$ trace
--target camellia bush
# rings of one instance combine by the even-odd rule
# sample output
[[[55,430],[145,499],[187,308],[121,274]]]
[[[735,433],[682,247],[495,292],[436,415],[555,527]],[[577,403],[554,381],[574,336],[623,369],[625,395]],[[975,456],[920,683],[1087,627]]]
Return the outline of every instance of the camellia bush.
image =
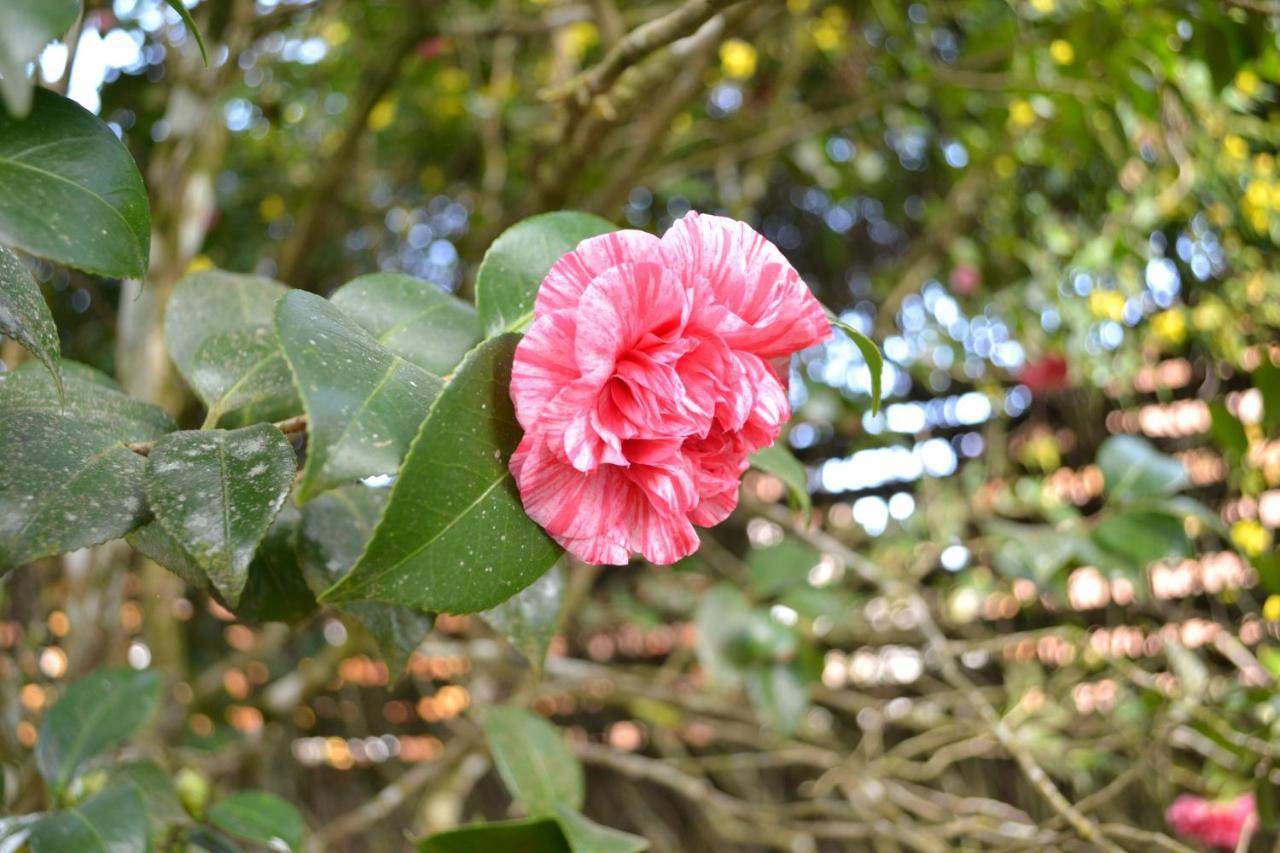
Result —
[[[0,851],[425,851],[1260,850],[1276,843],[1280,691],[1280,279],[1269,260],[1280,238],[1274,111],[1280,89],[1280,9],[1259,0],[1179,4],[1044,0],[881,3],[746,0],[425,2],[421,0],[0,0]]]

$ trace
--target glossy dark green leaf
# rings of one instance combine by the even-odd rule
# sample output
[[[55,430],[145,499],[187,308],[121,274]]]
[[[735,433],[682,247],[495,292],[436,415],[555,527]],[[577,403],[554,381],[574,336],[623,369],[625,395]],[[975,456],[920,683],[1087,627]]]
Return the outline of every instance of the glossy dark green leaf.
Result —
[[[260,424],[236,430],[206,430],[174,432],[157,441],[148,458],[146,485],[148,503],[157,520],[208,577],[223,598],[233,609],[247,580],[248,568],[259,543],[289,494],[295,469],[294,453],[288,440],[272,425]]]
[[[0,246],[0,335],[6,335],[13,338],[38,358],[50,372],[56,384],[60,400],[63,392],[60,368],[60,354],[58,334],[53,318],[36,282],[18,257],[8,250]]]
[[[316,601],[302,573],[297,552],[298,529],[300,524],[300,513],[292,503],[285,503],[260,545],[249,568],[249,577],[235,610],[238,619],[251,623],[276,622],[296,623],[307,617],[317,609]]]
[[[201,33],[189,11],[182,0],[165,0],[168,4],[181,18],[188,32],[196,42],[203,62],[207,67],[208,63],[207,50]]]
[[[432,283],[406,275],[393,273],[375,273],[356,278],[333,293],[329,300],[363,327],[390,351],[436,375],[443,376],[451,372],[474,345],[482,339],[481,327],[474,308],[469,304],[445,292]]]
[[[130,153],[103,121],[72,101],[44,89],[36,89],[31,113],[21,121],[0,109],[0,224],[0,243],[92,273],[115,277],[145,276],[149,257],[150,221],[146,190]]]
[[[808,517],[812,511],[812,502],[808,487],[808,477],[804,467],[780,441],[751,455],[750,460],[751,466],[761,471],[779,478],[787,488],[791,504]]]
[[[548,571],[562,551],[525,513],[507,464],[522,434],[508,394],[516,334],[489,340],[471,352],[431,408],[393,486],[388,504],[363,555],[351,572],[322,597],[327,603],[372,600],[404,604],[433,612],[468,613],[492,607],[515,594]]]
[[[108,776],[108,786],[119,784],[131,784],[137,787],[143,797],[150,815],[161,823],[176,823],[188,821],[189,817],[178,798],[170,773],[152,760],[136,760],[123,763],[110,769]]]
[[[561,732],[552,724],[538,715],[513,707],[496,706],[490,708],[484,720],[484,727],[495,765],[506,787],[530,816],[554,815],[556,805],[562,805],[578,811],[582,808],[585,792],[584,775],[580,764],[567,745]]]
[[[143,458],[129,451],[122,442],[121,432],[107,426],[60,415],[26,411],[10,412],[0,400],[0,522],[0,570],[6,570],[38,558],[93,545],[123,536],[148,518],[143,487],[145,464]]]
[[[304,575],[312,591],[318,595],[342,578],[354,565],[368,540],[387,501],[389,490],[356,484],[326,492],[303,507],[298,553]],[[339,609],[354,619],[374,638],[393,676],[404,672],[410,656],[431,631],[434,621],[431,615],[402,605],[373,602],[350,602]]]
[[[177,283],[166,307],[165,336],[169,354],[184,379],[209,410],[206,426],[218,425],[226,416],[233,425],[276,420],[301,412],[301,405],[272,324],[273,307],[288,289],[266,278],[209,270],[188,275]]]
[[[125,538],[128,544],[139,553],[170,571],[195,588],[204,590],[208,585],[208,578],[192,556],[185,551],[180,543],[166,531],[158,521],[152,520],[127,534]]]
[[[127,396],[110,377],[90,367],[68,360],[62,364],[65,405],[59,403],[57,387],[48,371],[36,363],[25,363],[12,372],[0,374],[0,419],[19,413],[31,413],[66,417],[81,423],[103,427],[125,442],[153,440],[176,429],[173,419],[159,407]]]
[[[277,850],[296,850],[300,847],[304,830],[304,823],[300,814],[289,802],[274,794],[264,791],[240,791],[217,802],[209,809],[208,820],[211,825],[236,838]]]
[[[872,414],[878,413],[882,401],[882,391],[883,357],[875,343],[868,337],[858,330],[834,317],[829,317],[831,324],[845,334],[855,345],[863,356],[869,370],[872,396]]]
[[[150,849],[151,826],[142,794],[132,785],[111,786],[78,804],[48,815],[32,827],[28,843],[31,853],[143,853]]]
[[[50,41],[62,36],[72,27],[81,9],[80,0],[8,0],[0,4],[0,95],[12,114],[24,117],[30,108],[33,82],[26,73],[26,66],[35,60]]]
[[[581,813],[562,804],[556,804],[555,811],[559,825],[567,840],[572,853],[639,853],[649,848],[649,843],[643,838],[595,823]]]
[[[1127,511],[1107,517],[1094,528],[1093,536],[1097,544],[1109,552],[1125,559],[1133,570],[1141,572],[1152,562],[1163,559],[1188,556],[1190,547],[1181,519],[1160,513],[1143,511]]]
[[[1167,496],[1185,488],[1188,483],[1187,475],[1181,463],[1175,459],[1159,452],[1146,440],[1128,434],[1109,437],[1098,450],[1097,462],[1103,473],[1106,491],[1109,497],[1122,502],[1139,498]]]
[[[482,851],[505,851],[515,853],[573,853],[557,821],[546,818],[527,819],[466,826],[436,834],[420,841],[417,848],[420,853],[478,853]]]
[[[62,793],[88,761],[133,736],[150,717],[158,701],[162,684],[161,676],[155,671],[139,671],[128,668],[110,668],[96,671],[71,684],[45,717],[40,729],[36,749],[36,761],[41,774],[55,794]]]
[[[516,224],[501,234],[488,249],[477,272],[475,287],[477,312],[488,336],[520,330],[531,321],[536,294],[543,279],[557,260],[587,238],[617,230],[615,225],[594,215],[571,211],[559,211],[533,216]]]
[[[558,564],[531,585],[502,603],[480,614],[493,629],[504,636],[530,663],[537,674],[542,672],[547,650],[556,628],[565,592],[565,573],[562,565]]]
[[[276,324],[281,344],[305,405],[308,418],[308,450],[296,499],[302,504],[328,489],[374,475],[394,473],[442,385],[442,379],[384,348],[365,330],[328,301],[305,291],[290,291],[276,308]]]

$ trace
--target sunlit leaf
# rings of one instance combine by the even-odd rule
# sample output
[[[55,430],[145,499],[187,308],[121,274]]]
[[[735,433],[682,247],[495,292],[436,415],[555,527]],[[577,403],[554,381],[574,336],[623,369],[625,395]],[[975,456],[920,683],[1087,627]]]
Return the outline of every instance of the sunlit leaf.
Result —
[[[581,766],[554,725],[541,717],[518,708],[498,706],[489,709],[484,720],[484,726],[496,768],[508,789],[530,816],[554,815],[556,806],[562,805],[575,810],[581,809],[584,799],[584,778]]]
[[[182,0],[165,0],[168,4],[181,18],[188,32],[196,41],[202,60],[207,67],[208,57],[206,47],[201,33],[189,11]]]
[[[872,402],[872,414],[878,413],[882,401],[883,357],[875,343],[871,339],[855,328],[834,317],[829,317],[831,324],[845,334],[856,346],[866,362],[870,377]]]
[[[509,396],[510,371],[517,335],[506,335],[490,340],[471,352],[431,408],[392,488],[389,503],[363,555],[351,572],[321,598],[330,603],[373,600],[407,604],[430,612],[468,613],[492,607],[523,589],[548,570],[562,551],[525,512],[507,464],[521,434]]]
[[[229,605],[235,607],[248,578],[248,568],[259,543],[288,495],[295,471],[294,451],[279,430],[266,423],[231,431],[219,430],[182,431],[170,434],[157,441],[148,458],[146,488],[149,505],[161,525],[190,555]]]
[[[514,225],[497,238],[486,253],[477,273],[475,286],[477,312],[488,336],[520,330],[531,321],[537,291],[543,279],[557,260],[587,238],[616,230],[613,224],[594,215],[571,211],[558,211],[533,216]]]
[[[386,349],[434,374],[442,376],[450,373],[482,336],[480,323],[471,305],[445,292],[430,282],[397,273],[375,273],[356,278],[331,294],[330,301],[369,332]]]
[[[327,300],[303,291],[290,291],[276,308],[276,323],[281,345],[305,404],[308,418],[308,450],[296,499],[302,504],[328,489],[374,475],[394,473],[443,383],[440,378],[384,348],[371,335]]]
[[[44,89],[36,90],[31,113],[22,121],[0,108],[0,224],[0,243],[92,273],[115,277],[143,277],[147,272],[150,241],[150,219],[146,191],[137,167],[127,149],[103,121],[74,102]]]
[[[162,684],[161,676],[155,671],[139,671],[124,667],[98,670],[71,684],[45,717],[39,732],[36,748],[36,762],[41,774],[55,794],[60,795],[90,760],[134,735],[150,717],[158,701]]]

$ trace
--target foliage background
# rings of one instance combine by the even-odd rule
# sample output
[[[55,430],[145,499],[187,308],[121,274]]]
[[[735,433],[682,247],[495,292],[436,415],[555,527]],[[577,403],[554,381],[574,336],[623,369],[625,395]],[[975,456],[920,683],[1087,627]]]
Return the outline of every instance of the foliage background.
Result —
[[[263,274],[320,294],[371,270],[407,271],[468,298],[482,252],[505,227],[534,212],[568,207],[659,232],[689,208],[748,219],[781,247],[823,301],[884,346],[886,408],[870,414],[868,368],[852,344],[836,342],[797,361],[790,445],[806,464],[815,506],[812,529],[797,529],[779,480],[753,473],[744,485],[744,507],[677,568],[570,569],[561,631],[540,681],[476,619],[443,619],[397,680],[358,631],[325,612],[297,626],[243,624],[119,542],[45,561],[4,578],[0,739],[9,808],[18,813],[41,805],[31,752],[40,719],[69,681],[110,663],[149,664],[169,676],[160,717],[135,749],[230,789],[272,789],[300,807],[316,847],[400,850],[406,837],[509,811],[470,706],[524,702],[567,729],[588,770],[586,813],[650,839],[656,850],[1089,848],[1103,837],[1125,849],[1170,848],[1161,814],[1177,792],[1257,792],[1264,818],[1256,849],[1270,842],[1280,581],[1273,540],[1280,518],[1280,381],[1275,348],[1280,286],[1269,257],[1280,232],[1274,113],[1280,70],[1274,11],[1267,2],[740,2],[647,3],[209,0],[191,8],[211,50],[207,69],[176,15],[154,0],[89,3],[68,82],[52,50],[41,64],[49,84],[96,103],[139,161],[152,198],[153,250],[147,283],[110,281],[35,262],[68,358],[97,366],[193,427],[200,413],[164,355],[160,317],[181,276],[210,267]],[[1217,517],[1158,527],[1104,491],[1097,450],[1114,433],[1142,433],[1185,465],[1191,493]],[[707,22],[669,35],[595,98],[581,81],[629,31],[689,8]],[[725,661],[706,638],[749,624],[747,649]],[[1089,551],[1095,525],[1117,517],[1115,548]],[[6,340],[2,357],[11,369],[25,354]]]

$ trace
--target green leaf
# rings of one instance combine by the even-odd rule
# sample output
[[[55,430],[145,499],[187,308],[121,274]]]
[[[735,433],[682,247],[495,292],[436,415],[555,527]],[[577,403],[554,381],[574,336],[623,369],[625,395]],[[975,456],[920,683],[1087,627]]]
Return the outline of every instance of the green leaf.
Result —
[[[159,407],[127,396],[110,377],[90,367],[66,360],[61,369],[65,403],[59,403],[57,385],[48,371],[38,364],[27,362],[11,372],[0,374],[0,419],[20,413],[65,417],[80,423],[104,428],[123,442],[150,441],[176,429],[173,419]]]
[[[188,31],[195,40],[197,44],[203,63],[208,67],[208,57],[206,47],[201,33],[194,21],[189,11],[181,0],[166,0],[169,6],[179,15]]]
[[[137,732],[152,714],[159,698],[162,682],[160,675],[153,671],[138,671],[123,667],[98,670],[71,684],[45,717],[40,729],[36,749],[36,762],[40,772],[56,796],[60,796],[86,763],[106,750],[123,742]]]
[[[530,663],[537,675],[541,674],[549,644],[555,631],[565,592],[565,582],[562,564],[557,563],[553,568],[528,587],[495,607],[481,613],[482,618],[496,631],[504,636]]]
[[[808,478],[805,468],[791,453],[780,440],[772,445],[762,449],[751,455],[750,460],[751,466],[763,472],[779,478],[787,488],[791,504],[802,512],[807,519],[812,513],[811,497],[808,488]]]
[[[384,348],[362,328],[326,300],[308,292],[290,291],[276,307],[276,325],[281,345],[303,399],[308,417],[308,450],[297,495],[300,505],[330,488],[373,475],[394,473],[443,384],[440,378]]]
[[[1138,498],[1166,496],[1183,489],[1188,483],[1186,472],[1180,462],[1159,452],[1147,440],[1127,435],[1109,437],[1099,449],[1097,461],[1103,473],[1106,491],[1109,497],[1122,502]]]
[[[615,225],[594,215],[571,211],[558,211],[534,216],[515,224],[497,238],[486,253],[477,272],[475,287],[477,312],[488,337],[521,329],[531,321],[535,298],[542,281],[557,260],[587,238],[617,230]]]
[[[53,318],[37,284],[18,257],[0,246],[0,334],[10,336],[36,356],[50,372],[56,385],[59,400],[63,400],[63,394],[58,333]]]
[[[526,514],[508,468],[508,460],[522,436],[509,396],[511,364],[518,335],[503,335],[473,349],[434,404],[415,439],[392,490],[389,503],[363,555],[349,574],[321,597],[326,602],[374,600],[405,604],[432,612],[469,613],[493,607],[536,580],[558,560],[562,550]]]
[[[706,672],[712,682],[722,686],[730,687],[741,683],[743,666],[746,662],[740,648],[751,629],[752,617],[751,608],[740,590],[727,584],[717,584],[703,596],[696,613],[696,638],[695,651],[700,665]]]
[[[137,167],[128,151],[106,124],[76,103],[44,89],[36,89],[32,113],[21,121],[0,109],[0,205],[0,243],[92,273],[119,278],[145,276],[149,259],[150,221],[146,191]]]
[[[212,805],[208,813],[208,820],[210,824],[236,838],[277,850],[296,850],[300,847],[304,830],[304,823],[300,814],[289,802],[274,794],[264,791],[240,791]]]
[[[178,798],[172,778],[166,770],[153,761],[143,759],[124,763],[110,769],[108,776],[108,787],[120,784],[131,784],[137,787],[145,800],[149,814],[162,823],[184,823],[190,818]]]
[[[33,827],[46,817],[46,813],[33,813],[29,814],[0,817],[0,850],[4,853],[15,853],[24,849],[24,845]]]
[[[80,0],[7,0],[0,4],[0,94],[11,113],[20,117],[28,113],[31,102],[32,82],[26,71],[26,66],[35,60],[49,42],[64,35],[73,25],[81,9]]]
[[[1280,368],[1268,358],[1265,358],[1255,370],[1253,376],[1254,385],[1259,389],[1263,397],[1263,409],[1262,426],[1267,435],[1273,437],[1280,433]]]
[[[329,300],[377,339],[380,344],[395,354],[436,375],[443,376],[451,372],[468,352],[482,337],[480,324],[473,307],[429,282],[406,275],[391,273],[375,273],[356,278],[333,293]]]
[[[1211,401],[1208,405],[1211,419],[1210,434],[1215,444],[1230,458],[1239,460],[1247,453],[1249,443],[1243,424],[1229,412],[1224,404],[1218,401]]]
[[[303,573],[311,590],[318,595],[342,578],[356,562],[386,504],[389,490],[356,484],[325,493],[304,506],[298,551]],[[403,673],[413,652],[431,631],[434,621],[431,615],[402,605],[373,602],[352,602],[340,608],[368,631],[376,642],[393,676]]]
[[[0,571],[47,556],[97,544],[122,536],[145,521],[148,515],[143,488],[145,461],[124,446],[121,433],[113,428],[72,417],[0,408],[0,531]]]
[[[289,494],[295,469],[294,453],[288,440],[272,425],[260,424],[232,431],[216,430],[185,431],[168,434],[157,442],[149,455],[145,488],[150,507],[165,530],[200,567],[229,606],[235,606],[246,583],[249,565],[259,543]]]
[[[300,412],[301,405],[272,323],[274,305],[288,290],[282,285],[266,278],[209,270],[188,275],[177,283],[166,307],[165,334],[167,349],[179,372],[209,411],[205,426],[218,425],[226,415],[237,415],[234,425],[277,420]]]
[[[556,820],[536,818],[466,826],[436,834],[420,841],[417,848],[420,853],[478,853],[482,851],[508,851],[512,853],[573,853]]]
[[[872,415],[878,413],[882,400],[882,388],[883,358],[876,344],[868,337],[856,329],[833,316],[828,316],[832,326],[843,332],[855,345],[863,356],[869,370],[872,394]]]
[[[558,804],[577,810],[582,808],[585,792],[584,776],[581,766],[566,744],[559,730],[542,717],[517,708],[497,706],[490,709],[484,720],[484,726],[496,768],[508,789],[530,816],[553,815]]]
[[[791,537],[785,537],[775,545],[751,549],[746,557],[749,578],[753,587],[764,596],[778,595],[793,587],[807,586],[810,570],[821,561],[821,554],[810,546]]]
[[[648,840],[595,823],[577,811],[556,803],[555,810],[559,825],[567,840],[572,853],[639,853],[649,848]]]
[[[204,589],[208,584],[208,579],[204,572],[191,556],[184,550],[181,544],[168,533],[158,521],[152,520],[127,534],[125,538],[127,542],[134,550],[170,571],[195,588]]]
[[[1129,561],[1131,567],[1139,571],[1144,570],[1152,562],[1163,559],[1187,556],[1190,552],[1190,546],[1181,520],[1161,513],[1140,511],[1126,511],[1106,518],[1095,527],[1093,532],[1094,540],[1104,549]]]
[[[133,785],[121,785],[108,788],[81,803],[46,816],[32,828],[28,843],[31,853],[145,853],[150,849],[150,824],[142,794]]]
[[[291,502],[282,508],[259,547],[249,568],[249,577],[235,610],[237,617],[245,622],[256,623],[277,621],[294,624],[307,617],[317,609],[316,601],[304,578],[298,559],[297,544],[300,515],[298,510]]]
[[[776,662],[748,669],[745,676],[747,692],[752,704],[777,731],[786,736],[793,734],[799,726],[810,706],[808,683],[791,663]]]

